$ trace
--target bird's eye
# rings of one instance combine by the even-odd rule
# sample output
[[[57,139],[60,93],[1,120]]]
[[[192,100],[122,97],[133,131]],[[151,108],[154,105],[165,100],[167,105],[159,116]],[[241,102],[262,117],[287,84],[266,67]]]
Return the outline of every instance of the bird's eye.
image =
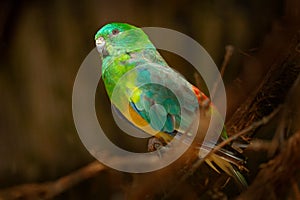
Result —
[[[113,31],[112,29],[112,35],[117,35],[120,31],[118,29],[114,29]]]

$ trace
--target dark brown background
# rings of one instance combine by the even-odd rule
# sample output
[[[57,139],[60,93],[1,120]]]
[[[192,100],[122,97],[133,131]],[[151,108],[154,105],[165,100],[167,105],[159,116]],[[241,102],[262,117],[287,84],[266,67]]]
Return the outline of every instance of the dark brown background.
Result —
[[[189,35],[199,42],[210,54],[219,67],[222,63],[225,45],[230,44],[235,46],[236,50],[228,69],[225,73],[225,83],[228,87],[240,72],[247,74],[249,85],[246,84],[244,94],[232,92],[228,96],[229,116],[240,102],[241,96],[245,96],[259,77],[261,68],[242,68],[243,61],[248,58],[243,52],[256,51],[262,44],[265,35],[270,32],[272,25],[284,15],[284,4],[281,0],[251,1],[226,0],[198,1],[194,0],[172,1],[149,1],[145,0],[113,1],[78,1],[57,0],[44,2],[31,0],[27,1],[14,0],[0,2],[0,10],[0,123],[0,188],[22,183],[29,182],[52,180],[84,165],[93,159],[80,141],[75,129],[72,118],[71,99],[73,83],[78,69],[85,56],[94,48],[94,34],[103,25],[110,22],[125,22],[140,26],[154,26],[171,28]],[[172,55],[169,55],[169,61],[185,73],[186,68],[180,68],[180,61],[172,61]],[[109,112],[108,104],[100,104],[99,108]],[[105,91],[98,91],[99,95],[105,96]],[[109,127],[112,123],[109,119],[106,123]],[[193,77],[189,76],[189,80],[193,81]]]

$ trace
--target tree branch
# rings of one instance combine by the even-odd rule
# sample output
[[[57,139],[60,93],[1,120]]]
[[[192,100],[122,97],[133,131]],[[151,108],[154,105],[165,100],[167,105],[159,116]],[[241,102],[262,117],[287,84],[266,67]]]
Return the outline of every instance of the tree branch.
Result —
[[[77,184],[85,180],[94,176],[106,168],[106,167],[97,161],[95,161],[75,171],[52,182],[36,183],[32,183],[16,186],[9,188],[0,190],[0,200],[12,200],[29,199],[31,200],[50,199],[54,197],[71,188]]]

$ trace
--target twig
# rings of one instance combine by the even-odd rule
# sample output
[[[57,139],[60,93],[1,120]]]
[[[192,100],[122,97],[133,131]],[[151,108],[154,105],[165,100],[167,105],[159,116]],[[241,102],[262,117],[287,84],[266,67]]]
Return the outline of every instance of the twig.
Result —
[[[67,175],[57,180],[52,182],[36,183],[25,184],[5,189],[0,190],[0,200],[11,200],[28,199],[32,200],[39,199],[50,199],[54,197],[71,188],[77,184],[85,180],[94,176],[106,168],[106,167],[101,164],[97,161],[95,161],[78,170]]]
[[[231,45],[227,45],[225,48],[225,54],[224,59],[222,64],[220,73],[222,78],[224,77],[224,74],[227,66],[228,66],[230,59],[233,54],[234,50],[234,47]]]
[[[250,53],[248,53],[245,51],[241,49],[238,49],[238,51],[241,55],[251,58],[254,56],[250,55],[251,52],[259,51],[257,50],[260,48],[253,48],[246,51],[250,52]]]
[[[227,139],[223,141],[220,143],[202,159],[198,161],[194,164],[193,169],[195,166],[195,169],[199,167],[207,158],[218,151],[223,147],[227,145],[238,138],[253,130],[254,130],[259,127],[266,124],[279,112],[280,108],[280,107],[276,109],[269,115],[264,117],[260,120],[256,122],[244,129],[238,133],[234,134]]]
[[[220,78],[217,80],[216,81],[213,87],[212,91],[210,95],[212,97],[214,96],[222,79],[224,76],[225,71],[227,66],[228,66],[229,62],[234,50],[234,47],[231,45],[227,45],[225,48],[225,53],[223,62],[221,66],[220,74]]]
[[[253,139],[250,143],[246,148],[248,149],[246,150],[257,151],[268,151],[273,148],[274,144],[272,142],[265,140],[257,139]]]

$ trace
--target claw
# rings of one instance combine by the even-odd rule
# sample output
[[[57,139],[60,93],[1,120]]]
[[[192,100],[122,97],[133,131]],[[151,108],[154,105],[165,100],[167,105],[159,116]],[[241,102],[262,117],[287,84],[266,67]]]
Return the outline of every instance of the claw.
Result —
[[[164,145],[162,141],[158,138],[154,137],[153,137],[149,139],[148,144],[148,151],[151,152],[161,149]]]
[[[156,151],[160,159],[161,157],[162,159],[162,154],[168,150],[169,149],[166,145],[161,138],[153,137],[149,139],[148,144],[148,150],[149,152],[153,152]]]

